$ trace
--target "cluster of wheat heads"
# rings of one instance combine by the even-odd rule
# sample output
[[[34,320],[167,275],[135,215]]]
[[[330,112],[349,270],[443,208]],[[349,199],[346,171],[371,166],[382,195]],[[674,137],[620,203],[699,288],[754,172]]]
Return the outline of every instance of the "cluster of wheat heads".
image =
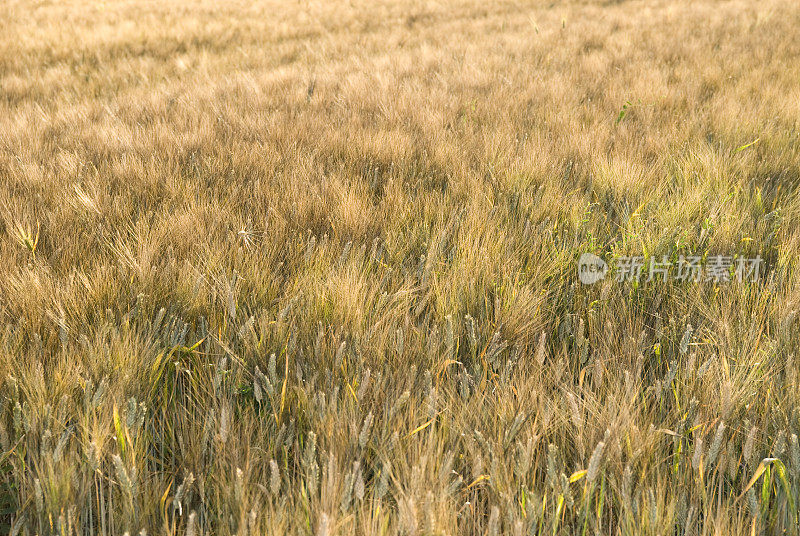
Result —
[[[5,0],[0,7],[0,534],[326,535],[739,534],[797,532],[800,483],[797,267],[799,232],[800,7],[793,0],[735,1],[521,2],[368,0],[300,2]],[[761,254],[768,266],[762,281],[740,283],[578,283],[575,262],[584,251],[602,255]]]

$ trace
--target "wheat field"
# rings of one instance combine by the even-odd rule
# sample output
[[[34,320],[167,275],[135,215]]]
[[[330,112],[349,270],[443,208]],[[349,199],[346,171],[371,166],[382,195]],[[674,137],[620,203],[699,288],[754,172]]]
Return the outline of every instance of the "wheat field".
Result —
[[[800,230],[800,6],[794,0],[562,0],[544,1],[412,0],[284,1],[6,0],[0,4],[0,534],[21,535],[622,535],[797,534],[800,491],[800,337],[798,333]],[[583,253],[676,260],[685,255],[763,258],[763,278],[739,281],[579,281],[578,258]]]

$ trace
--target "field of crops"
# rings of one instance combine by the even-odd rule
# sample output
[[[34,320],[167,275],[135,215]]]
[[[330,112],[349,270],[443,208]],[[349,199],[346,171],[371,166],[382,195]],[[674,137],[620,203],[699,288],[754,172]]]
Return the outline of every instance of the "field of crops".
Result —
[[[800,286],[800,4],[792,0],[535,0],[255,0],[4,0],[0,5],[0,534],[23,535],[584,535],[797,534],[800,497]]]

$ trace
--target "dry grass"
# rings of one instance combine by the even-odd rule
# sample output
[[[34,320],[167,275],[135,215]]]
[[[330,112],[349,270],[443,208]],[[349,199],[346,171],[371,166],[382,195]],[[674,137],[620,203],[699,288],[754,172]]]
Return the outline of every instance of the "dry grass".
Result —
[[[705,534],[798,533],[796,498],[800,489],[798,337],[800,222],[800,6],[791,0],[596,2],[369,1],[285,2],[6,0],[0,7],[0,531],[23,534],[458,534]],[[613,254],[760,253],[767,261],[768,279],[748,284],[578,284],[575,261],[583,251]]]

